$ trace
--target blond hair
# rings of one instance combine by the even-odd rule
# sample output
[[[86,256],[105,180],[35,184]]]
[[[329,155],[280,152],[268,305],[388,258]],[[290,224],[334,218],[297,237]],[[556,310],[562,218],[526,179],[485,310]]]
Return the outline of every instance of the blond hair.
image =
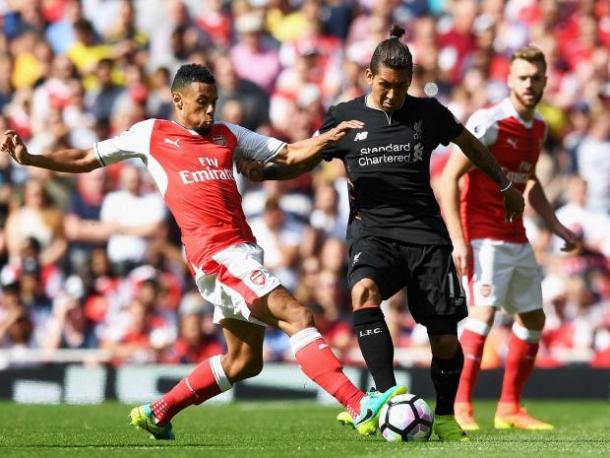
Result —
[[[543,52],[538,48],[532,45],[518,49],[514,52],[511,57],[511,65],[514,60],[520,59],[535,64],[540,64],[542,67],[544,72],[546,73],[547,67],[546,59]]]

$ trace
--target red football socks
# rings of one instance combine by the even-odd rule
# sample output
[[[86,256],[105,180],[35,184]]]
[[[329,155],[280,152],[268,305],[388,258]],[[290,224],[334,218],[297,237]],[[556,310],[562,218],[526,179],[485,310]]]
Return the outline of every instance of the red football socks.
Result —
[[[158,424],[163,425],[170,421],[178,412],[191,405],[197,405],[231,388],[231,384],[224,373],[220,360],[220,356],[215,356],[202,362],[186,377],[178,382],[171,390],[158,400],[152,403],[151,407]]]
[[[305,328],[289,338],[296,359],[302,370],[307,376],[335,398],[339,402],[346,407],[352,417],[358,416],[360,412],[360,401],[366,395],[352,384],[343,372],[343,367],[326,342],[315,328]]]
[[[464,354],[464,364],[460,379],[456,400],[457,403],[471,403],[473,390],[480,371],[481,363],[486,336],[478,333],[466,328],[462,333],[460,341]]]
[[[537,352],[539,347],[538,341],[540,332],[527,330],[526,328],[516,325],[519,327],[513,326],[513,332],[510,337],[508,346],[509,350],[507,356],[500,403],[511,403],[519,405],[525,384],[533,369]],[[530,334],[529,342],[515,335],[519,328],[526,331],[522,337],[527,337],[526,334]]]

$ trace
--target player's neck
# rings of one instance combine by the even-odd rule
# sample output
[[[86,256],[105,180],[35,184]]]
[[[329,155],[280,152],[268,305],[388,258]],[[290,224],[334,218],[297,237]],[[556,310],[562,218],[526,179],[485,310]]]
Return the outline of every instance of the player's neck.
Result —
[[[510,99],[512,105],[519,116],[523,120],[527,122],[531,122],[534,118],[536,106],[528,107],[521,103],[514,94],[511,94]]]
[[[387,111],[382,108],[382,107],[377,105],[370,93],[366,95],[365,96],[365,105],[368,107],[391,115],[394,111]]]
[[[211,128],[202,129],[194,128],[189,127],[182,122],[178,119],[174,119],[173,122],[177,124],[187,130],[191,132],[194,132],[199,135],[204,136],[208,135],[210,133],[211,129]]]

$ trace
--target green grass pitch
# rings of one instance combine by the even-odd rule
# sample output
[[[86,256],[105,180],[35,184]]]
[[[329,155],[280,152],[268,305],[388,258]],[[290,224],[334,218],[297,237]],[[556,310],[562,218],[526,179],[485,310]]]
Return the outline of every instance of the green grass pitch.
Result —
[[[532,412],[556,425],[556,431],[541,433],[514,431],[494,431],[491,426],[494,404],[490,402],[481,402],[476,405],[483,428],[469,443],[443,443],[433,439],[426,443],[387,443],[379,435],[367,438],[359,437],[351,428],[338,426],[334,420],[338,407],[324,407],[308,402],[244,402],[226,405],[207,405],[188,409],[174,420],[177,441],[168,443],[152,441],[142,432],[128,426],[129,406],[112,403],[95,406],[43,406],[0,403],[0,457],[77,456],[122,456],[171,457],[194,456],[217,457],[342,457],[435,457],[452,458],[458,456],[476,457],[505,456],[516,458],[524,456],[550,457],[610,456],[610,404],[606,401],[533,401],[524,403]]]

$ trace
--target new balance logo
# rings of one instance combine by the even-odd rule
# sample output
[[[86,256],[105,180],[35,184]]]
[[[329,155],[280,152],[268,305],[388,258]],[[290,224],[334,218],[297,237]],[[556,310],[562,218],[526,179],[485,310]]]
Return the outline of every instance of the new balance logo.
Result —
[[[180,139],[178,138],[174,140],[173,140],[169,138],[165,138],[164,141],[164,143],[167,143],[172,145],[177,148],[179,148],[179,141]]]
[[[517,149],[518,140],[515,138],[507,138],[507,144],[509,144],[513,149]]]
[[[368,133],[367,131],[365,131],[357,133],[354,139],[354,141],[361,141],[367,139]]]

